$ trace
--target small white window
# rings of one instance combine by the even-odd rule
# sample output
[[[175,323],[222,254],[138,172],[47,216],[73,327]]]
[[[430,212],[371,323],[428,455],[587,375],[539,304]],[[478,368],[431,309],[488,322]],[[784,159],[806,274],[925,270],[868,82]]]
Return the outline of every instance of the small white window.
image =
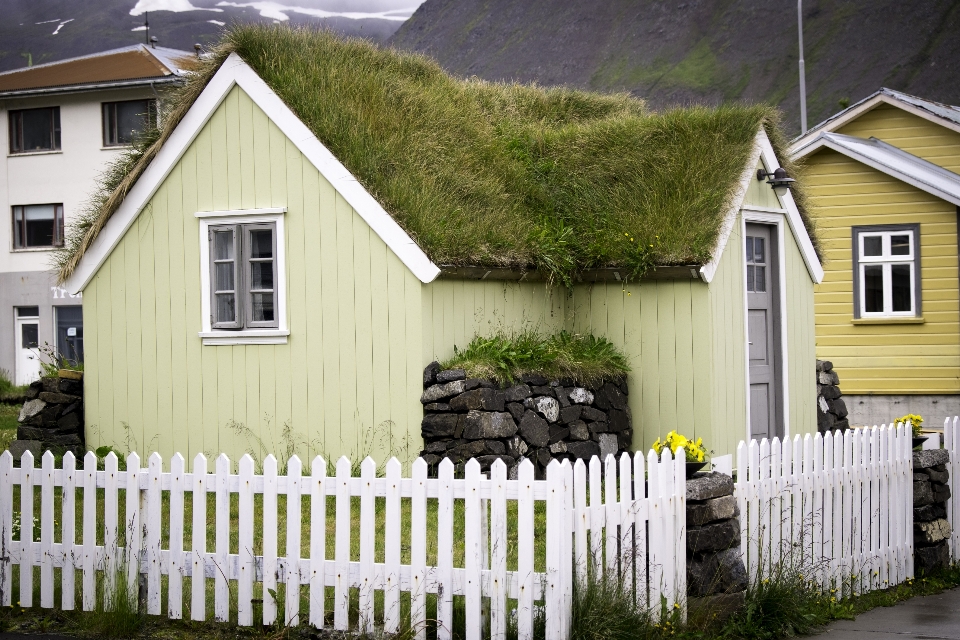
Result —
[[[206,344],[261,344],[286,342],[287,331],[285,314],[283,216],[284,209],[261,209],[244,211],[208,212],[195,214],[201,218],[201,247],[203,298],[203,330],[200,334]]]
[[[920,315],[919,267],[917,242],[918,225],[899,226],[854,227],[855,309],[855,317],[865,318],[878,317],[912,317]]]

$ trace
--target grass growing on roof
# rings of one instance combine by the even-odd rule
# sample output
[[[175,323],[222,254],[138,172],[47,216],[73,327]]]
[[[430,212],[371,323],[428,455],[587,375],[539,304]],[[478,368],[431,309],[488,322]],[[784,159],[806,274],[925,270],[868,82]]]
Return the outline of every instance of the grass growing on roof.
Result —
[[[436,264],[538,268],[569,285],[578,271],[596,267],[619,267],[638,277],[651,265],[702,264],[710,258],[725,213],[732,204],[760,128],[765,128],[781,158],[786,158],[777,110],[766,106],[689,107],[651,113],[640,100],[624,95],[453,78],[427,57],[385,49],[370,43],[304,27],[245,25],[232,27],[212,55],[166,107],[163,132],[150,132],[108,171],[86,214],[71,233],[59,259],[61,280],[69,276],[84,251],[226,56],[234,51],[250,65],[415,240]],[[803,208],[800,188],[794,193]]]
[[[462,368],[472,377],[493,378],[503,382],[513,381],[528,373],[537,373],[556,379],[569,378],[584,384],[593,384],[625,374],[630,370],[625,356],[607,339],[587,334],[580,334],[563,331],[550,336],[543,336],[534,331],[525,331],[515,333],[499,332],[489,337],[475,336],[465,349],[454,348],[455,355],[440,365],[445,369]]]

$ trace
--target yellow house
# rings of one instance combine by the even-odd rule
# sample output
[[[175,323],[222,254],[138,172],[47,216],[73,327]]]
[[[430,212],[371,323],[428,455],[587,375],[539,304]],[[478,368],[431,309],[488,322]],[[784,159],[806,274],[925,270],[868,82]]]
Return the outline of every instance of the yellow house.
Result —
[[[414,456],[421,447],[423,366],[447,358],[475,336],[499,330],[576,331],[607,337],[628,357],[634,448],[645,449],[672,428],[699,437],[719,455],[730,454],[746,436],[789,435],[816,431],[813,287],[823,274],[801,209],[787,190],[777,195],[766,178],[781,166],[765,108],[691,109],[653,115],[631,98],[456,80],[423,59],[315,33],[242,26],[190,88],[158,139],[138,158],[67,250],[61,275],[70,291],[82,291],[84,319],[98,331],[86,335],[85,402],[88,445],[111,444],[170,453],[225,452],[235,459],[245,451],[383,455],[388,448]],[[548,259],[522,254],[532,236],[536,250],[575,264],[568,286],[547,283]],[[422,122],[415,136],[401,136],[396,125]],[[623,250],[650,267],[631,280],[635,267]],[[412,177],[420,182],[397,197],[396,185]],[[597,258],[568,252],[580,243]],[[591,232],[606,240],[587,246]]]
[[[958,218],[960,195],[960,108],[936,103],[888,89],[882,89],[807,132],[789,147],[793,158],[805,160],[807,186],[815,208],[824,259],[825,278],[815,291],[817,358],[832,361],[839,376],[851,425],[878,425],[910,412],[923,415],[927,426],[941,425],[946,417],[960,414],[960,307],[958,303]]]

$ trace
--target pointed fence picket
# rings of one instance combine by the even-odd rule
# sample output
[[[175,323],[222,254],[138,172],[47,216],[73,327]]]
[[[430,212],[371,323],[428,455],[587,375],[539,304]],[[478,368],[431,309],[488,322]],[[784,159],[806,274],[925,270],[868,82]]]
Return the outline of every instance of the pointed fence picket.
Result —
[[[445,459],[432,479],[423,460],[414,461],[408,478],[397,460],[389,460],[382,476],[371,458],[362,461],[360,477],[353,477],[351,461],[342,457],[332,469],[318,456],[305,471],[295,455],[280,474],[276,458],[268,455],[259,474],[249,455],[234,463],[223,454],[211,462],[197,454],[189,469],[179,453],[166,462],[155,452],[143,464],[135,452],[121,462],[113,452],[100,461],[90,452],[79,465],[71,453],[57,470],[51,453],[44,454],[39,470],[31,453],[24,453],[17,468],[9,451],[0,455],[0,603],[10,604],[17,586],[21,606],[54,607],[56,567],[60,569],[62,608],[71,608],[78,596],[83,610],[94,610],[101,585],[110,594],[122,585],[133,598],[140,592],[146,614],[205,620],[210,610],[218,621],[236,620],[241,627],[256,624],[258,602],[264,624],[295,625],[306,620],[315,627],[350,628],[352,604],[360,610],[358,631],[375,632],[374,604],[382,597],[382,629],[391,634],[408,624],[416,638],[425,638],[429,619],[436,617],[438,639],[453,637],[453,598],[463,597],[467,638],[505,639],[513,617],[519,640],[532,640],[538,615],[543,615],[550,638],[568,637],[575,581],[592,575],[629,585],[641,606],[681,605],[685,599],[685,463],[682,455],[623,455],[602,460],[551,462],[540,480],[531,461],[523,461],[509,479],[506,466],[497,460],[485,476],[476,461],[467,462],[461,474]],[[427,540],[429,507],[436,508],[436,540]],[[39,494],[39,540],[32,528],[37,490]],[[536,560],[536,537],[545,536],[545,558]],[[511,564],[508,536],[516,536],[517,559]],[[14,513],[26,524],[13,536]],[[457,543],[464,545],[463,562],[454,560]],[[278,509],[285,509],[285,527],[278,530]],[[309,541],[301,540],[303,518],[307,518]],[[206,597],[207,579],[213,581],[212,603]],[[327,557],[328,535],[334,535],[332,557]],[[435,596],[436,614],[428,610],[429,595]],[[301,591],[306,589],[307,610],[301,611]],[[359,522],[353,521],[353,503],[359,503]],[[13,567],[19,567],[19,585],[12,583]],[[351,555],[355,535],[360,556]],[[187,542],[187,517],[194,533]],[[410,609],[400,606],[409,592]],[[82,503],[77,505],[76,489],[82,489]],[[462,525],[463,541],[453,538]],[[36,585],[40,602],[32,601]],[[515,527],[508,521],[515,509]]]
[[[749,576],[754,579],[786,567],[796,569],[822,590],[837,589],[844,594],[857,594],[898,584],[913,576],[911,430],[909,424],[899,424],[781,440],[741,442],[737,451],[738,473],[735,492],[741,513],[741,536]]]

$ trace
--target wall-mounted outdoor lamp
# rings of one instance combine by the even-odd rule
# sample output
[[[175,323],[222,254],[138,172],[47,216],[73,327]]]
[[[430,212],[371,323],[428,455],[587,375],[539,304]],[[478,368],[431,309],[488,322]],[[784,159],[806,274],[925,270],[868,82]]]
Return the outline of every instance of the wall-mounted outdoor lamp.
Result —
[[[791,186],[797,181],[789,176],[783,168],[778,168],[773,172],[767,172],[762,169],[758,169],[757,174],[757,180],[762,180],[769,178],[768,183],[778,196],[784,196]]]

